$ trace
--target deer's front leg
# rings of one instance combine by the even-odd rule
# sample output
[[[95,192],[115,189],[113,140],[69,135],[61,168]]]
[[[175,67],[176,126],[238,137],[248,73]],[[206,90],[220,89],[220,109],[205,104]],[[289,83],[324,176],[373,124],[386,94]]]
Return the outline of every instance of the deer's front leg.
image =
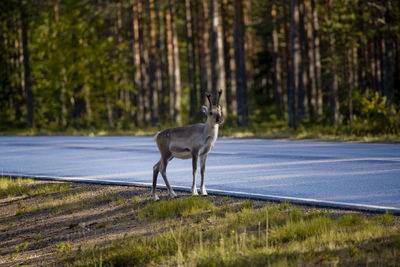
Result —
[[[200,156],[200,160],[201,174],[201,184],[200,191],[202,195],[207,195],[207,193],[204,182],[205,165],[206,160],[207,156],[207,154],[204,154]]]
[[[197,170],[198,153],[193,153],[192,156],[192,165],[193,179],[192,190],[192,195],[198,195],[196,184]]]

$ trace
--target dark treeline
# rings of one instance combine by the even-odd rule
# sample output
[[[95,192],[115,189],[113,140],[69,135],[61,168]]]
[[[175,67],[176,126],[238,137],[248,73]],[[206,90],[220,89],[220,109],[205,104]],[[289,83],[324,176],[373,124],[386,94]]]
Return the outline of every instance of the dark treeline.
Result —
[[[400,1],[314,0],[267,1],[263,0],[111,0],[6,0],[0,2],[0,130],[31,128],[55,130],[78,129],[134,129],[138,127],[165,124],[185,124],[201,120],[200,106],[205,103],[205,91],[216,93],[219,88],[225,90],[220,100],[228,124],[234,126],[260,125],[274,121],[285,121],[290,128],[311,124],[346,128],[359,133],[379,132],[398,133],[400,126],[399,104],[400,100]]]

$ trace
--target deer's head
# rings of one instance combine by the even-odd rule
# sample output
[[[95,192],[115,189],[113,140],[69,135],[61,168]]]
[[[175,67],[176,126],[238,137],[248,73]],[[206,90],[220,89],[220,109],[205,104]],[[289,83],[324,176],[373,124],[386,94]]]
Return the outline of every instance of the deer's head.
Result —
[[[211,94],[207,93],[206,94],[209,103],[209,107],[208,107],[204,105],[202,106],[202,110],[207,117],[208,121],[209,119],[211,123],[216,124],[221,124],[223,121],[222,108],[219,104],[220,99],[222,92],[222,90],[219,90],[218,93],[217,102],[216,100],[216,105],[213,105],[211,99]]]

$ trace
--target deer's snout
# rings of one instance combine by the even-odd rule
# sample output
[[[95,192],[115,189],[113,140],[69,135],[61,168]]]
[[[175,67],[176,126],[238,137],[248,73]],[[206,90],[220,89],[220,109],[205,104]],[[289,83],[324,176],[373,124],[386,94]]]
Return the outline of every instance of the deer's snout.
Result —
[[[216,117],[216,121],[219,125],[220,124],[223,122],[223,119],[221,115],[217,115]]]

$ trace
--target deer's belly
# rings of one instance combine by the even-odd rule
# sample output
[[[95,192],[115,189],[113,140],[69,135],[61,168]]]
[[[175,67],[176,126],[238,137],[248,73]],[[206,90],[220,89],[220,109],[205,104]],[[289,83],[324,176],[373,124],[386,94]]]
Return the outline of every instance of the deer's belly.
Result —
[[[172,156],[181,159],[188,159],[192,157],[192,153],[191,153],[190,149],[183,149],[173,148],[173,146],[170,150],[172,154]]]
[[[187,159],[192,158],[192,157],[191,153],[179,152],[172,152],[173,157],[181,159]]]

